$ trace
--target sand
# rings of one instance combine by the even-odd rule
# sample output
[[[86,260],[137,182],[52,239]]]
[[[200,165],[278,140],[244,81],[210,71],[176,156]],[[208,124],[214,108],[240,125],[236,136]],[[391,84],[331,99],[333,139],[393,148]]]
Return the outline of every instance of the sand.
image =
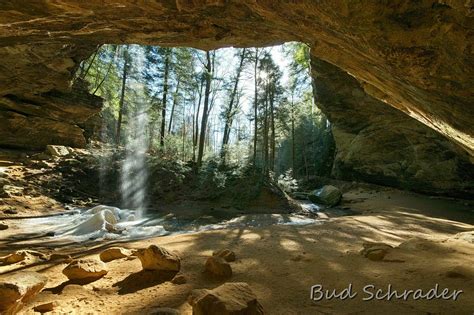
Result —
[[[86,285],[67,285],[67,279],[61,272],[66,263],[43,263],[32,266],[18,265],[8,270],[35,270],[50,278],[47,287],[36,299],[25,306],[23,313],[32,315],[34,306],[55,300],[57,304],[52,314],[148,314],[158,307],[173,307],[185,314],[193,313],[186,299],[193,288],[217,288],[223,281],[209,280],[202,272],[205,260],[215,249],[228,248],[237,253],[237,261],[231,263],[234,274],[230,281],[243,281],[249,284],[268,314],[472,314],[474,310],[474,243],[453,238],[456,233],[474,230],[474,211],[471,203],[459,200],[434,198],[388,189],[377,191],[354,189],[344,195],[344,205],[360,213],[356,216],[333,218],[322,225],[294,226],[279,226],[220,230],[184,235],[159,237],[141,241],[120,243],[125,248],[142,248],[154,243],[176,252],[183,258],[181,272],[187,279],[187,283],[179,285],[162,278],[141,274],[140,260],[125,258],[106,263],[110,271],[104,278]],[[389,284],[399,291],[407,289],[422,289],[426,291],[438,285],[449,290],[463,290],[456,301],[439,299],[429,300],[381,300],[363,301],[363,286],[372,285],[386,291]],[[318,284],[324,288],[342,290],[352,284],[352,291],[359,293],[352,299],[310,300],[310,287]],[[381,261],[372,261],[359,254],[364,242],[383,242],[396,247]],[[62,248],[57,251],[71,253],[76,257],[97,257],[105,247],[118,245],[108,244],[95,249],[79,247]],[[8,252],[7,243],[0,244],[3,253]]]

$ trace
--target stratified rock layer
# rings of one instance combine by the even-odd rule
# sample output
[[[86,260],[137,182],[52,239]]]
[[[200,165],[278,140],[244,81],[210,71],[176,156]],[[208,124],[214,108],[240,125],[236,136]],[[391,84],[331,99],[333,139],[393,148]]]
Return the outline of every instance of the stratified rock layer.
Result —
[[[470,163],[468,154],[441,135],[423,124],[367,94],[364,85],[348,74],[329,63],[313,58],[312,67],[318,105],[332,123],[332,129],[337,148],[334,164],[333,175],[341,179],[358,180],[399,187],[422,192],[448,194],[464,197],[474,196],[474,165]]]

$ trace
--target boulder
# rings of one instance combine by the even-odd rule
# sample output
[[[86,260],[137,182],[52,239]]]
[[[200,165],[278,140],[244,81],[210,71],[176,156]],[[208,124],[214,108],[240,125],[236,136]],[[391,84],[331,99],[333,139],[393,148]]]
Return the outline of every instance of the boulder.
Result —
[[[113,247],[107,249],[100,253],[100,259],[104,262],[109,262],[117,259],[124,258],[125,258],[131,255],[131,251],[127,249],[119,247]]]
[[[216,256],[212,256],[207,259],[207,260],[205,264],[205,273],[217,278],[230,278],[232,275],[232,269],[230,265],[224,258]]]
[[[148,248],[139,250],[136,252],[136,256],[140,259],[142,266],[144,270],[170,271],[174,271],[178,272],[181,266],[180,259],[178,255],[171,253],[164,248],[160,247],[156,245],[150,245]]]
[[[384,258],[389,252],[393,247],[390,245],[383,243],[363,243],[363,248],[360,253],[365,257],[373,261],[380,261],[384,259]]]
[[[264,314],[263,308],[252,291],[247,283],[239,282],[233,283],[226,283],[212,290],[194,290],[191,295],[189,302],[192,306],[193,311],[193,315],[255,315]]]
[[[228,262],[232,262],[236,260],[236,256],[234,252],[228,249],[223,249],[212,253],[213,256],[221,257],[222,258]]]
[[[0,281],[0,314],[14,314],[22,308],[24,304],[36,296],[47,283],[47,278],[44,276],[36,272],[26,271],[22,271],[2,277]]]
[[[46,153],[52,156],[61,157],[68,156],[70,153],[68,148],[64,146],[60,145],[47,145],[46,148]]]
[[[331,207],[336,205],[340,202],[342,198],[342,194],[340,190],[336,187],[331,185],[326,185],[321,188],[316,190],[315,190],[309,194],[308,195],[308,199],[314,203],[321,204],[323,204]]]
[[[81,280],[94,281],[99,279],[108,273],[106,265],[101,261],[94,259],[82,259],[73,261],[63,270],[63,274],[67,276],[69,280]]]
[[[55,302],[48,302],[50,303],[46,303],[35,306],[33,309],[35,312],[44,313],[53,311],[53,310],[57,305],[57,303]]]

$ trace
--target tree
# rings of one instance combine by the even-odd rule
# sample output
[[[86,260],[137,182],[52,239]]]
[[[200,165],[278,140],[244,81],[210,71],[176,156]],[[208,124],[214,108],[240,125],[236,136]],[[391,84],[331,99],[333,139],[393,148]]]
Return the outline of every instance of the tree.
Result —
[[[247,49],[243,48],[238,52],[239,58],[239,62],[236,71],[235,77],[233,78],[233,82],[231,82],[232,87],[230,93],[228,106],[224,110],[223,116],[224,120],[224,130],[222,144],[221,153],[221,157],[224,164],[225,164],[225,161],[227,146],[229,142],[230,135],[232,124],[238,108],[238,90],[239,82],[245,63],[247,57]]]
[[[206,57],[207,63],[205,67],[205,83],[204,102],[203,113],[202,111],[201,129],[199,139],[200,139],[199,143],[197,163],[198,170],[201,166],[204,152],[204,148],[206,137],[206,133],[207,125],[209,114],[209,108],[211,88],[211,84],[213,76],[214,67],[213,67],[215,56],[215,51],[212,52],[212,54],[208,51],[206,51]]]
[[[123,51],[123,62],[122,79],[122,83],[120,99],[119,106],[119,113],[117,125],[116,138],[116,142],[117,146],[120,143],[121,135],[122,122],[124,109],[124,102],[126,86],[127,74],[128,70],[130,66],[130,57],[128,44]]]

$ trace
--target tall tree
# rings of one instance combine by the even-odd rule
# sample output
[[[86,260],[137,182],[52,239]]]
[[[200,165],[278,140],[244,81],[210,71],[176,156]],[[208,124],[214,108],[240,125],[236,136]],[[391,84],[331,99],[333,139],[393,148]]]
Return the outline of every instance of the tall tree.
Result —
[[[116,142],[117,146],[120,143],[121,137],[122,122],[123,118],[124,106],[124,102],[126,86],[127,75],[130,65],[130,60],[129,47],[128,45],[124,47],[123,54],[123,61],[122,80],[122,84],[119,105],[119,112],[117,124],[116,135]]]
[[[238,89],[240,77],[244,67],[245,61],[247,57],[247,49],[244,48],[240,50],[239,57],[239,62],[233,82],[229,98],[229,103],[223,114],[224,122],[224,129],[222,145],[221,152],[221,157],[223,162],[225,163],[226,154],[227,148],[229,142],[232,124],[238,108]]]
[[[205,83],[204,102],[201,123],[201,129],[199,137],[200,141],[199,140],[199,145],[197,162],[197,166],[198,170],[201,167],[203,158],[206,135],[207,124],[209,115],[209,106],[211,90],[211,86],[213,75],[213,67],[215,56],[215,52],[213,52],[212,57],[210,52],[206,50],[206,59],[207,63],[205,67]]]

